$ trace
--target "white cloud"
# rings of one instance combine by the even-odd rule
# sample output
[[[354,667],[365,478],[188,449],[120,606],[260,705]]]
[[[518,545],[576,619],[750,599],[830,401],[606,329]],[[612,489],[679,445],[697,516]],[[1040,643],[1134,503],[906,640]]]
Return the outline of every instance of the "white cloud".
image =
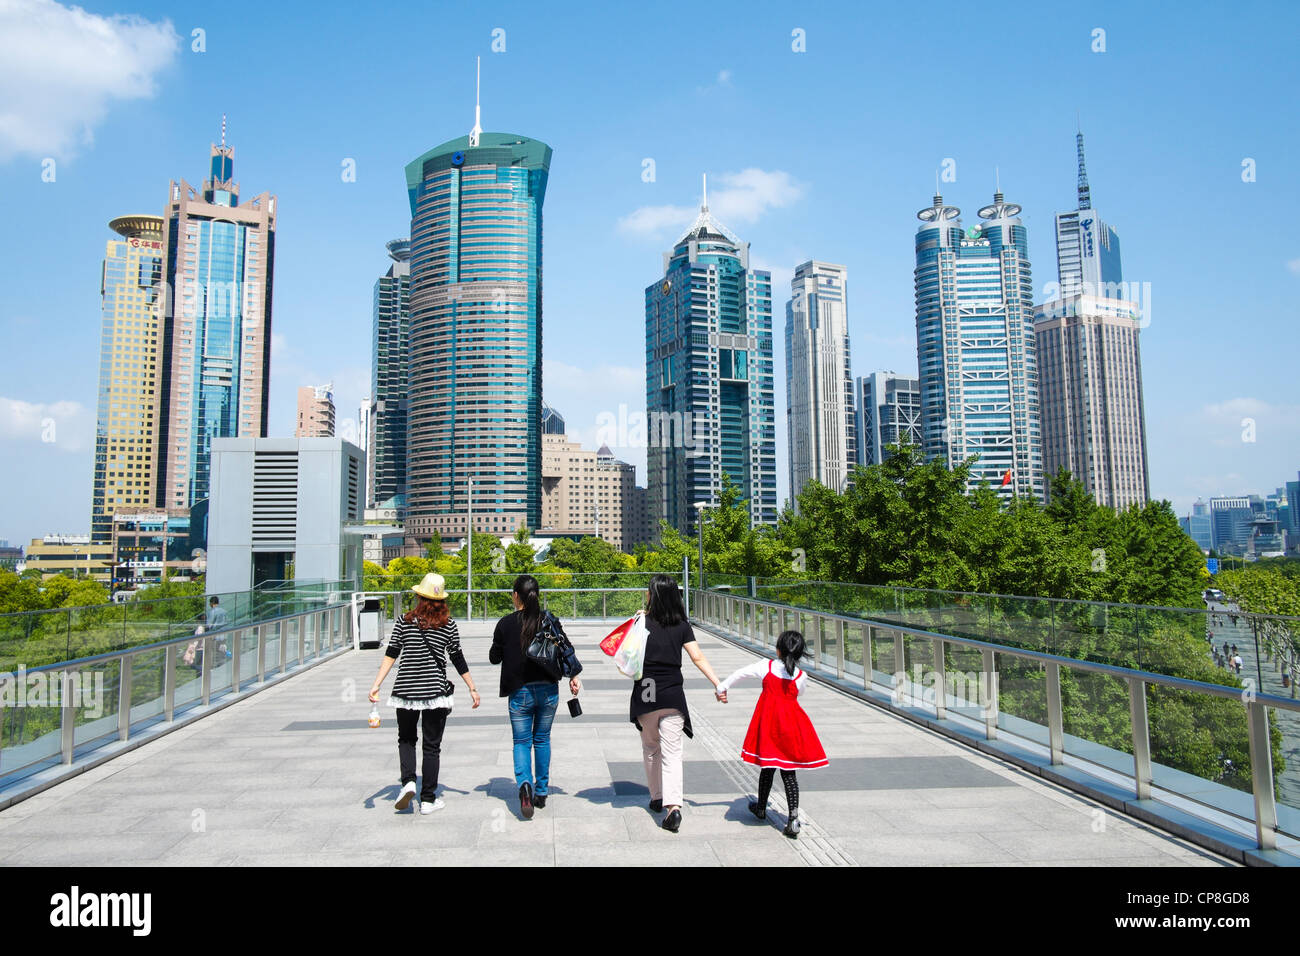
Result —
[[[718,86],[730,86],[732,81],[732,72],[728,69],[723,69],[718,74],[716,82]]]
[[[1289,261],[1288,260],[1287,267],[1289,271],[1295,274],[1300,274],[1300,257]]]
[[[780,170],[768,171],[753,167],[739,171],[723,173],[715,179],[709,197],[709,209],[723,225],[738,224],[747,225],[755,223],[768,209],[789,206],[803,197],[807,189],[788,173]],[[698,213],[698,207],[665,205],[640,207],[618,221],[618,232],[644,238],[667,238],[668,233],[686,229]]]
[[[0,397],[0,440],[22,442],[39,442],[50,445],[62,451],[75,453],[90,447],[94,430],[94,412],[77,402],[66,401],[44,404]]]
[[[52,0],[0,0],[0,161],[18,155],[65,157],[78,145],[93,141],[93,128],[102,121],[113,101],[153,97],[156,91],[156,75],[173,61],[181,43],[169,20],[154,24],[137,16],[116,15],[104,18],[77,7],[65,7]]]
[[[287,341],[285,334],[273,332],[271,336],[271,358],[282,358],[286,355]]]

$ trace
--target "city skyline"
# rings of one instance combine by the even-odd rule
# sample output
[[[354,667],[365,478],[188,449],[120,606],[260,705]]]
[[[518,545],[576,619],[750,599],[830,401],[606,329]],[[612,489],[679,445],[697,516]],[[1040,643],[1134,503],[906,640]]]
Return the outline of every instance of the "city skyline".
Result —
[[[898,37],[898,51],[881,46],[882,70],[907,62],[932,29],[958,39],[980,20],[954,8],[930,26],[901,11],[863,26],[823,12],[786,25],[765,17],[725,37],[708,29],[673,51],[646,33],[645,63],[671,80],[663,91],[645,91],[615,77],[601,90],[579,80],[618,56],[594,41],[602,29],[575,16],[500,15],[507,48],[493,56],[493,16],[464,13],[447,25],[446,98],[413,109],[353,71],[314,94],[304,88],[321,75],[304,54],[286,49],[274,76],[301,74],[296,116],[252,95],[258,82],[223,67],[275,48],[290,23],[305,47],[327,43],[338,18],[302,23],[277,13],[263,38],[209,34],[205,53],[190,50],[191,23],[175,22],[176,46],[152,98],[121,99],[92,123],[96,139],[54,143],[58,179],[41,181],[43,149],[0,140],[0,175],[7,211],[38,232],[5,237],[7,302],[2,315],[10,358],[0,442],[23,456],[50,500],[8,515],[0,532],[12,540],[84,528],[95,402],[90,376],[100,344],[84,332],[103,253],[103,223],[125,211],[153,209],[159,179],[193,161],[194,147],[213,140],[221,113],[230,112],[246,178],[278,193],[293,234],[279,242],[270,434],[291,435],[294,391],[304,382],[335,380],[341,417],[351,417],[368,388],[368,361],[358,359],[368,330],[375,243],[402,233],[400,167],[423,143],[463,131],[472,94],[472,56],[484,55],[484,107],[491,129],[528,129],[552,142],[569,164],[551,186],[547,224],[547,401],[570,416],[569,432],[594,448],[594,411],[639,408],[645,385],[637,334],[646,266],[689,220],[698,173],[709,171],[714,209],[748,238],[779,289],[797,264],[814,256],[844,263],[857,278],[850,328],[855,376],[881,368],[915,372],[907,234],[936,172],[955,175],[954,195],[986,196],[998,165],[1006,190],[1024,205],[1032,262],[1050,262],[1053,216],[1073,193],[1075,109],[1081,113],[1096,178],[1105,182],[1106,211],[1123,225],[1125,258],[1147,271],[1125,277],[1150,284],[1156,296],[1143,337],[1144,386],[1151,420],[1151,492],[1185,514],[1194,497],[1269,491],[1294,470],[1296,405],[1282,372],[1260,362],[1258,343],[1287,337],[1300,250],[1267,211],[1295,205],[1294,131],[1274,122],[1292,68],[1258,51],[1275,43],[1228,24],[1211,39],[1187,21],[1103,8],[1058,24],[1028,6],[1008,12],[1028,68],[1067,67],[1026,95],[1033,126],[1002,135],[972,135],[993,113],[958,90],[942,129],[927,128],[922,103],[958,69],[941,68],[887,104],[853,53],[877,33]],[[731,113],[744,106],[783,113],[813,90],[842,105],[867,95],[871,120],[846,124],[846,149],[869,138],[859,186],[844,194],[833,175],[837,160],[787,144]],[[1210,269],[1162,246],[1219,217],[1251,223],[1238,242],[1217,247]],[[1127,112],[1126,87],[1193,55],[1203,67],[1147,94],[1161,109]],[[58,283],[43,255],[42,232],[59,223]],[[1185,149],[1187,124],[1222,128],[1213,144]],[[579,68],[557,61],[562,44],[582,43],[591,59]],[[531,91],[517,81],[545,64],[553,89]],[[1108,29],[1109,48],[1094,52],[1090,32],[1101,23]],[[698,117],[673,127],[679,103],[700,107]],[[778,483],[785,486],[784,431],[778,424]],[[66,375],[39,374],[53,348]],[[169,10],[141,3],[138,14],[159,23]],[[618,457],[641,464],[645,449],[616,447]],[[791,50],[793,28],[807,31],[806,53]],[[129,130],[143,123],[155,132],[147,148]],[[1248,336],[1218,336],[1224,315]],[[54,420],[59,437],[41,442],[43,420]],[[1259,163],[1257,180],[1243,180],[1245,158]],[[593,238],[600,246],[600,269],[588,267]],[[1253,90],[1245,110],[1231,89]],[[1087,88],[1069,74],[1090,69]],[[361,21],[358,42],[378,28]],[[597,116],[601,135],[584,131]]]

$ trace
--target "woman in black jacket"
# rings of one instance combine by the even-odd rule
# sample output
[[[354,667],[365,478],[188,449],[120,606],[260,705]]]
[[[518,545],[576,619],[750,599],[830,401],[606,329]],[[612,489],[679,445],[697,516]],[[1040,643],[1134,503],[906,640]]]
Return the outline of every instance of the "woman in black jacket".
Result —
[[[559,699],[558,680],[525,655],[525,651],[543,622],[537,580],[526,573],[515,579],[512,596],[516,611],[501,618],[496,626],[489,654],[490,663],[501,665],[500,696],[507,697],[513,736],[513,761],[522,817],[532,819],[534,808],[544,808],[549,792],[550,734]],[[569,689],[575,697],[582,688],[576,674],[582,669],[579,663],[569,679]]]
[[[681,824],[682,784],[682,734],[693,736],[683,685],[682,654],[684,649],[698,669],[717,687],[719,680],[700,649],[686,616],[680,590],[675,579],[660,573],[650,580],[645,623],[647,630],[642,678],[633,684],[629,716],[641,734],[643,757],[651,799],[650,808],[655,812],[668,811],[661,827],[676,833]]]

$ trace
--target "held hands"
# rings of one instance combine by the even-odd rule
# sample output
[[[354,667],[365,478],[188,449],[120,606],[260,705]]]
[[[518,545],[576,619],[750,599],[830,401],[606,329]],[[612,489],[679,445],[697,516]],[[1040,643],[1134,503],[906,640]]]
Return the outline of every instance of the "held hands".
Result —
[[[727,691],[724,689],[715,689],[715,696],[718,701],[723,704],[727,703]]]

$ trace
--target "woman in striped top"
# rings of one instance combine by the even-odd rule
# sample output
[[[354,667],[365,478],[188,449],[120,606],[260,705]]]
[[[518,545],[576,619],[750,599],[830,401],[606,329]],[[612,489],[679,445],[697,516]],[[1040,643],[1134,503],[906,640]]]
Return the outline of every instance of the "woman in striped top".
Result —
[[[397,708],[399,739],[399,760],[402,788],[395,806],[398,811],[406,810],[415,794],[415,747],[418,723],[423,731],[423,777],[420,799],[420,813],[429,814],[445,805],[436,795],[440,763],[440,750],[447,714],[452,708],[454,686],[446,675],[445,658],[449,657],[469,689],[474,709],[482,703],[462,652],[456,625],[450,618],[444,579],[438,574],[428,574],[413,590],[417,597],[416,607],[397,620],[369,697],[371,702],[377,702],[381,686],[395,662],[400,658],[399,670],[388,705]]]

